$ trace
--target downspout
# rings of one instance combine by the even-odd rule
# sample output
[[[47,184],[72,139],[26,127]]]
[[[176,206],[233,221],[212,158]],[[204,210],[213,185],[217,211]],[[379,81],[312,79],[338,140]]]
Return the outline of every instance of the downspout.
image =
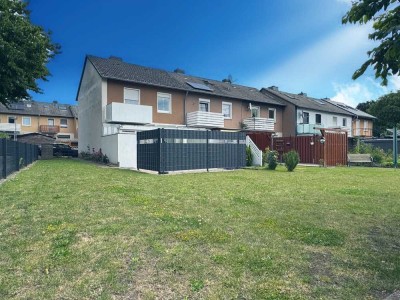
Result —
[[[184,99],[184,124],[187,128],[187,122],[186,107],[186,102],[189,91],[186,91],[186,93]]]

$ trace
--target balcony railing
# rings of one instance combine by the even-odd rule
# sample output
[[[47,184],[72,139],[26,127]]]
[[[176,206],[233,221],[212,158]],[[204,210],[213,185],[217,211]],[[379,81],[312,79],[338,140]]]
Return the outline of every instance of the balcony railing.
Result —
[[[54,125],[40,125],[39,127],[39,131],[42,133],[51,134],[55,134],[60,132],[60,126]]]
[[[324,128],[324,125],[322,124],[297,124],[297,134],[319,134],[322,132],[318,129],[320,128]]]
[[[191,127],[216,128],[223,128],[224,126],[224,115],[221,113],[217,113],[200,111],[197,111],[193,112],[187,113],[187,125]]]
[[[152,117],[152,107],[150,106],[138,105],[113,102],[113,103],[107,105],[105,109],[105,121],[110,123],[143,124],[149,124],[153,122]]]
[[[20,131],[21,133],[21,126],[20,124],[10,123],[0,123],[0,132],[13,132],[15,131],[19,133]]]
[[[251,130],[255,130],[274,131],[275,129],[275,125],[274,120],[265,118],[256,117],[253,117],[249,118],[243,119],[243,124],[245,129]]]

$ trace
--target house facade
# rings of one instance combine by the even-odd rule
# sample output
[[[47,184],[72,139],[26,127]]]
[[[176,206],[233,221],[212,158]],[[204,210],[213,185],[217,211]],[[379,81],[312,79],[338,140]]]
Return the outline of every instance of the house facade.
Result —
[[[77,107],[65,104],[61,104],[55,101],[54,103],[30,101],[19,101],[21,102],[12,103],[7,107],[0,104],[0,132],[4,132],[15,136],[33,133],[38,133],[50,136],[56,138],[56,141],[60,142],[77,143],[78,121]]]
[[[180,128],[196,130],[265,131],[281,136],[283,129],[283,112],[286,104],[267,95],[254,88],[238,85],[225,81],[218,81],[135,65],[124,62],[118,58],[101,58],[93,56],[87,56],[85,61],[77,96],[79,107],[79,151],[86,151],[91,149],[99,150],[108,155],[111,162],[118,164],[122,167],[136,168],[135,153],[137,132],[157,128]]]
[[[373,122],[376,118],[376,117],[357,109],[340,102],[330,100],[326,100],[330,103],[352,114],[352,136],[355,137],[371,138],[373,135]]]
[[[292,136],[320,134],[320,129],[339,129],[347,132],[349,137],[354,136],[353,125],[353,120],[354,114],[344,109],[333,104],[327,99],[318,99],[309,97],[306,93],[294,94],[281,91],[276,87],[274,86],[267,88],[263,88],[261,92],[271,97],[276,97],[275,99],[283,101],[286,105],[283,115],[284,121],[282,130],[284,136]]]

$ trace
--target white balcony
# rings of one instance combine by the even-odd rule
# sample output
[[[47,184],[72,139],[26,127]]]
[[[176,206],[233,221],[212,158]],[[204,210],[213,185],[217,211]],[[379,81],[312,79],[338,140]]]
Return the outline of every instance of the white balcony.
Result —
[[[12,132],[17,131],[15,132],[20,133],[21,131],[21,126],[20,124],[10,123],[0,123],[0,132]]]
[[[274,131],[275,129],[275,125],[274,120],[265,118],[255,117],[253,117],[249,118],[243,119],[243,124],[246,130],[257,130],[270,131]]]
[[[322,124],[297,124],[297,134],[321,134],[320,128],[324,128],[324,125]]]
[[[113,123],[128,124],[149,124],[153,122],[152,117],[152,107],[150,106],[138,105],[113,102],[113,103],[107,105],[105,109],[105,122]]]
[[[221,113],[206,112],[200,111],[197,111],[193,112],[187,113],[187,125],[191,127],[213,128],[223,128],[224,126],[224,115]]]

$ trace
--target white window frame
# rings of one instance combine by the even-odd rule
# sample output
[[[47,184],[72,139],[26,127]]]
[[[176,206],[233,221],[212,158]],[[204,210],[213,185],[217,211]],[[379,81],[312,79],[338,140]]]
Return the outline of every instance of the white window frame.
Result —
[[[333,126],[338,126],[338,120],[337,116],[333,116],[332,118],[332,122]]]
[[[343,118],[342,121],[342,125],[343,127],[347,127],[347,118]]]
[[[31,117],[24,117],[26,116],[22,117],[22,126],[30,127],[31,125]],[[25,124],[24,120],[28,120],[29,122],[29,124],[27,124],[29,125]]]
[[[233,115],[233,106],[231,102],[222,102],[222,112],[224,115],[224,119],[232,119]],[[230,110],[229,116],[225,116],[223,109],[223,107],[224,105],[228,105],[230,107],[229,112]]]
[[[47,123],[48,126],[55,126],[55,119],[53,118],[48,118]],[[54,125],[49,124],[50,122],[51,119],[53,124]]]
[[[257,110],[258,112],[258,116],[255,117],[259,118],[261,115],[261,110],[260,106],[252,106],[251,109],[251,116],[253,119],[253,110]]]
[[[315,116],[315,124],[317,125],[321,125],[322,123],[322,114],[318,113],[316,113]],[[317,120],[317,116],[318,114],[320,118],[320,122],[318,124]]]
[[[157,92],[157,112],[160,113],[164,113],[171,114],[172,112],[172,95],[168,93]],[[168,98],[169,98],[169,111],[161,110],[159,108],[159,97]]]
[[[125,104],[140,105],[140,89],[139,89],[124,87],[124,98],[123,100]],[[127,99],[126,95],[126,91],[128,90],[133,90],[138,92],[138,103],[136,104],[131,103],[127,103],[126,100],[128,100],[135,101],[132,99]]]
[[[60,127],[63,128],[68,128],[68,119],[66,118],[60,118]],[[62,124],[61,120],[66,120],[66,124]]]
[[[199,98],[199,111],[201,111],[200,106],[202,103],[207,103],[208,105],[208,111],[206,112],[210,112],[211,110],[210,103],[210,99],[207,99]]]
[[[310,112],[306,111],[303,111],[302,114],[302,124],[310,124]],[[307,119],[307,123],[305,123],[305,119]],[[305,117],[307,114],[307,118]]]
[[[269,120],[273,120],[275,124],[276,122],[276,109],[274,108],[268,108],[268,117],[267,115],[268,119]],[[269,118],[269,112],[272,111],[274,112],[274,118]]]

